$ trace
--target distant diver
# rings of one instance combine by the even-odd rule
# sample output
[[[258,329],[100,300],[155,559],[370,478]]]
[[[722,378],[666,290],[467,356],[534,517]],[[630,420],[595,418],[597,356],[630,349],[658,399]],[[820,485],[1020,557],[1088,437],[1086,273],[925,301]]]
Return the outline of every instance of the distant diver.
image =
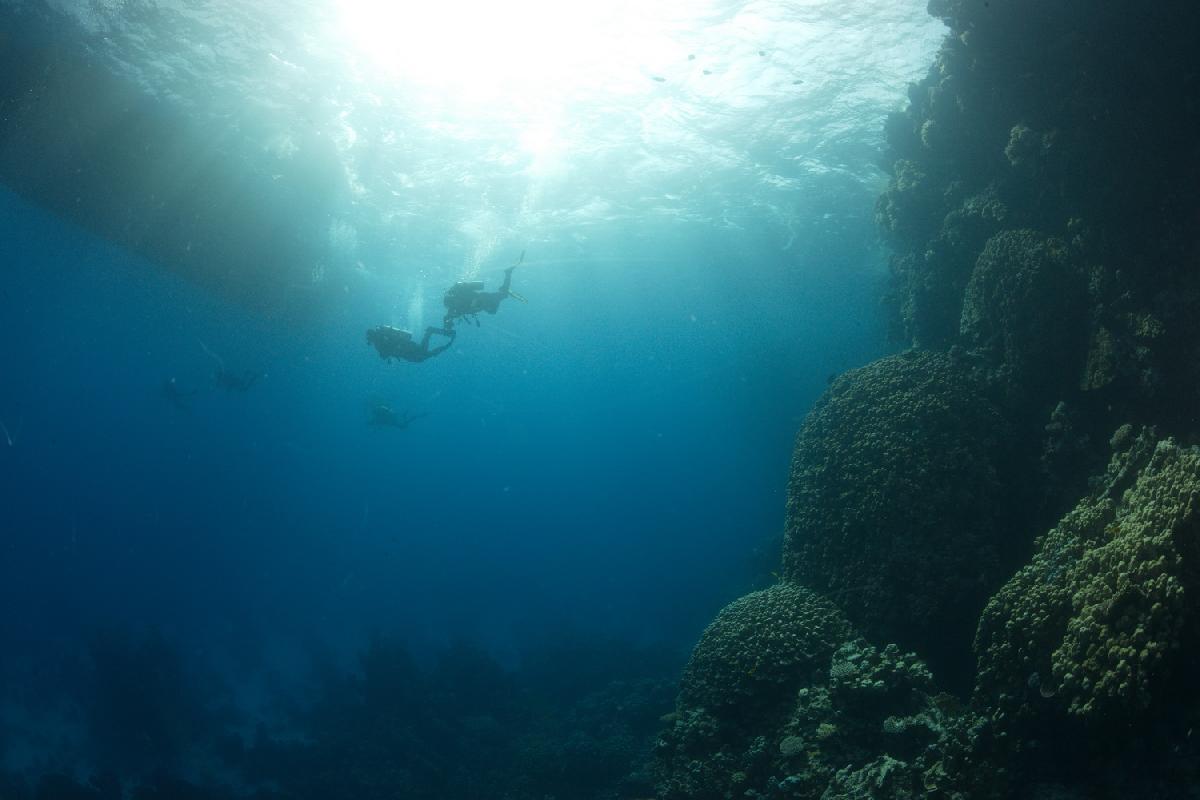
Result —
[[[220,388],[232,391],[244,392],[249,390],[264,374],[251,370],[246,370],[239,372],[234,372],[227,369],[222,358],[206,346],[203,341],[197,340],[202,348],[216,363],[217,368],[213,375],[213,383]]]
[[[424,413],[412,414],[406,411],[398,413],[388,406],[383,404],[376,404],[371,407],[369,424],[378,427],[392,427],[400,429],[405,429],[414,421],[428,415]]]
[[[175,377],[171,377],[164,380],[161,387],[163,397],[174,406],[179,409],[185,411],[191,411],[190,403],[186,402],[188,398],[195,396],[199,390],[184,391],[179,385]]]
[[[510,289],[513,270],[523,262],[525,251],[522,251],[519,259],[514,265],[504,270],[505,278],[496,292],[483,292],[483,281],[467,281],[456,283],[445,292],[444,299],[446,310],[444,318],[444,327],[451,331],[456,320],[465,319],[473,322],[478,326],[477,313],[497,314],[500,303],[509,296],[522,302],[527,302],[525,298]]]
[[[20,435],[23,424],[23,416],[18,422],[15,432],[11,432],[1,419],[0,422],[0,431],[2,431],[8,447],[15,447]]]
[[[219,387],[231,391],[238,391],[243,392],[247,391],[262,377],[261,373],[250,370],[246,370],[236,373],[221,369],[213,375],[214,384]]]
[[[452,327],[442,328],[427,327],[419,344],[413,340],[411,332],[393,327],[381,325],[366,332],[367,342],[376,349],[380,357],[389,362],[394,358],[411,362],[421,362],[440,354],[451,346],[455,337]],[[430,342],[434,333],[448,337],[448,341],[438,347],[430,348]]]

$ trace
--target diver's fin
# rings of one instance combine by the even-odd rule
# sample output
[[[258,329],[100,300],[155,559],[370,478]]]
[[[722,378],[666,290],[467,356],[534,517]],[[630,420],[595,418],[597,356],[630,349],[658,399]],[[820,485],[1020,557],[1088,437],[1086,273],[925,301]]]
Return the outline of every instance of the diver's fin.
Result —
[[[523,296],[509,289],[508,294],[509,296],[523,303],[528,303],[528,300]]]
[[[198,337],[197,340],[204,352],[215,361],[220,371],[225,372],[225,366],[223,361],[220,356],[215,353],[201,340]]]
[[[513,266],[514,267],[518,266],[523,262],[525,255],[525,250],[523,249],[518,260]]]

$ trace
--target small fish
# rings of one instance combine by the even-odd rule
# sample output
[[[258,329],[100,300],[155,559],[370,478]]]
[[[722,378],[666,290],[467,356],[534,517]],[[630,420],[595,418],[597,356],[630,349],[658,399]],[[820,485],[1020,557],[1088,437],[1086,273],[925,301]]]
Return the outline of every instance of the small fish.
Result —
[[[666,81],[666,78],[661,76],[652,76],[652,80],[662,83]]]

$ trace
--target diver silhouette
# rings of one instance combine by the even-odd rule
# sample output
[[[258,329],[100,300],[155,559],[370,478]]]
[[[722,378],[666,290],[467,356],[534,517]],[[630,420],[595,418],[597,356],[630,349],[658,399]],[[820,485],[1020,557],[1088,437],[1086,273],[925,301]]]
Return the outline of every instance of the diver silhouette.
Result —
[[[195,396],[199,390],[184,391],[179,385],[175,377],[171,377],[163,380],[161,387],[161,391],[164,398],[174,406],[179,409],[185,411],[191,411],[190,404],[186,403],[187,398]]]
[[[385,404],[374,404],[370,410],[371,416],[369,421],[370,425],[378,427],[392,427],[400,429],[405,429],[414,421],[428,415],[425,413],[411,414],[407,411],[397,412]]]
[[[458,320],[465,319],[479,325],[477,315],[482,312],[495,315],[503,299],[510,297],[526,303],[526,298],[510,290],[513,270],[523,262],[526,251],[522,251],[518,261],[513,265],[504,270],[504,280],[496,292],[483,292],[484,281],[465,281],[456,283],[445,292],[443,300],[446,310],[444,318],[444,327],[449,330],[453,330],[454,323]]]
[[[381,325],[367,331],[367,342],[376,349],[380,357],[390,363],[393,358],[416,363],[421,362],[440,354],[450,347],[456,335],[452,328],[441,328],[427,327],[419,344],[413,340],[411,332],[390,326]],[[438,347],[430,348],[430,342],[434,333],[448,337],[448,341]]]
[[[250,370],[235,373],[224,369],[219,369],[213,376],[214,384],[219,387],[231,391],[239,391],[244,392],[250,389],[263,374]]]
[[[225,390],[245,392],[249,390],[260,378],[264,377],[263,373],[251,370],[245,370],[238,372],[231,371],[227,369],[222,358],[207,347],[203,341],[197,340],[202,348],[214,361],[217,367],[212,377],[214,385]]]
[[[0,431],[2,431],[8,447],[15,447],[20,435],[23,425],[24,420],[23,417],[18,421],[15,432],[11,432],[1,419],[0,422]]]

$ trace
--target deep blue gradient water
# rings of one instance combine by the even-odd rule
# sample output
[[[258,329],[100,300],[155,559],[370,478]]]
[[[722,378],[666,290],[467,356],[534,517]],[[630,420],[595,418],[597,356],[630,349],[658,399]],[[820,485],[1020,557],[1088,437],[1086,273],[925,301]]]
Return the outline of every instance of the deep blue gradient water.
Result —
[[[781,525],[787,460],[797,421],[831,375],[876,355],[882,339],[874,310],[879,266],[860,238],[808,243],[803,254],[733,249],[715,237],[671,237],[645,248],[614,241],[601,258],[548,261],[531,247],[513,282],[529,304],[509,300],[479,327],[465,327],[449,352],[424,364],[383,363],[367,345],[363,335],[383,314],[377,303],[353,303],[319,327],[296,328],[256,319],[5,193],[0,358],[6,374],[0,416],[15,441],[0,451],[4,493],[3,637],[10,655],[107,625],[158,626],[203,651],[254,659],[270,646],[318,640],[351,647],[373,628],[399,632],[417,644],[476,639],[508,655],[520,640],[564,624],[641,639],[689,642],[719,605],[746,587],[755,547],[768,546]],[[210,383],[215,364],[205,345],[229,367],[266,373],[248,393],[226,392]],[[371,403],[427,414],[403,430],[368,425]],[[180,408],[163,394],[161,384],[172,376],[188,396]]]
[[[406,19],[366,2],[86,4],[1,0],[0,56],[19,41],[48,67],[5,84],[22,116],[0,140],[13,184],[0,193],[0,730],[0,776],[113,765],[132,781],[169,761],[152,753],[107,754],[102,744],[125,702],[99,675],[138,660],[138,646],[105,650],[105,641],[165,641],[191,671],[219,675],[244,723],[293,688],[301,706],[315,663],[353,670],[373,635],[386,635],[429,663],[453,644],[475,645],[512,671],[547,643],[576,640],[667,651],[676,669],[719,607],[770,580],[778,562],[788,464],[797,427],[832,375],[872,360],[886,349],[879,299],[887,268],[871,210],[882,185],[883,117],[903,105],[905,83],[924,73],[944,29],[918,3],[734,2],[631,4],[560,20],[559,5],[518,4],[490,21],[496,30],[463,44],[454,14],[413,5]],[[366,330],[382,323],[418,331],[441,320],[443,290],[457,280],[481,280],[492,290],[523,253],[512,287],[523,296],[460,328],[452,348],[426,363],[384,363],[366,342]],[[376,26],[450,36],[443,49],[409,36],[406,63]],[[213,381],[217,369],[260,376],[247,391],[228,391]],[[415,416],[405,430],[369,424],[379,405]],[[582,37],[575,47],[536,27],[547,19]],[[227,233],[211,204],[236,202]],[[137,740],[149,729],[131,710],[125,735]],[[25,171],[24,151],[61,159]],[[212,749],[178,736],[176,753]],[[644,696],[650,727],[662,710]],[[152,654],[141,668],[171,671]],[[147,719],[174,706],[157,698]]]

